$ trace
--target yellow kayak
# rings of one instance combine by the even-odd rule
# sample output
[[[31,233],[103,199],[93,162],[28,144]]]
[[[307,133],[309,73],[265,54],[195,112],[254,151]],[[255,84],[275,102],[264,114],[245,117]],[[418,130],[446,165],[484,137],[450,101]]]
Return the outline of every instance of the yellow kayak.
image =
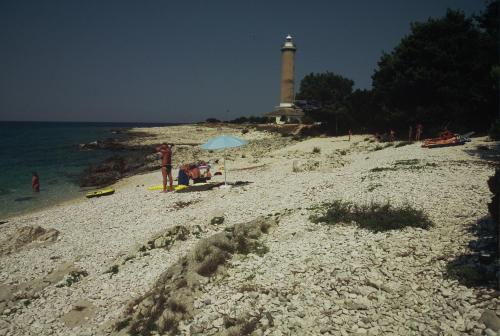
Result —
[[[115,190],[111,188],[106,188],[108,189],[104,189],[91,192],[86,193],[86,197],[89,198],[98,197],[106,195],[110,195],[114,193],[115,191]]]
[[[158,185],[156,186],[152,186],[148,187],[148,190],[162,190],[163,188],[163,186],[162,185]],[[174,188],[175,191],[184,189],[188,187],[189,186],[181,185],[174,186]],[[169,188],[171,187],[167,186],[167,190],[169,190]]]

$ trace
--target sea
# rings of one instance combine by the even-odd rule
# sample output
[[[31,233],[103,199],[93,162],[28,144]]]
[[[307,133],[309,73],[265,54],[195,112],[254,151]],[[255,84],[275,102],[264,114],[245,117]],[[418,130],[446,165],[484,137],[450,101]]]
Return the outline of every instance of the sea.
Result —
[[[80,173],[91,164],[97,163],[114,154],[107,150],[81,150],[79,145],[85,143],[108,138],[119,139],[126,136],[124,130],[135,127],[144,127],[163,126],[169,124],[137,123],[103,123],[81,122],[4,122],[0,121],[0,222],[11,216],[28,212],[50,206],[64,201],[84,196],[88,190],[80,188],[78,182]],[[40,193],[33,192],[31,186],[32,172],[37,172],[40,179]]]

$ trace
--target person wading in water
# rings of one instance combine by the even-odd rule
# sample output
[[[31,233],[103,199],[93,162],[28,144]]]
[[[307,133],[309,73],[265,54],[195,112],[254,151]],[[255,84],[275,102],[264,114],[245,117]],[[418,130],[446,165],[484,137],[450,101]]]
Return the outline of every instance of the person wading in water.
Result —
[[[39,192],[40,190],[40,182],[39,177],[37,172],[32,172],[32,188],[34,192]]]
[[[172,172],[171,174],[172,168],[172,148],[175,144],[170,144],[164,143],[156,149],[162,156],[162,164],[161,168],[163,177],[163,192],[167,192],[166,185],[167,187],[167,179],[168,177],[170,187],[170,191],[173,191],[173,185]]]

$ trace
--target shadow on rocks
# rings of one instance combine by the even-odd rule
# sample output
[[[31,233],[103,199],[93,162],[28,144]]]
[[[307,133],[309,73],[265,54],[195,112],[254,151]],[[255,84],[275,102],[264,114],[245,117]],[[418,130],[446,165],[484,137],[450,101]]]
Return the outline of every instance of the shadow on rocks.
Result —
[[[474,148],[463,149],[465,150],[463,151],[472,156],[488,161],[492,162],[500,163],[500,142],[493,142],[477,146]]]
[[[498,224],[489,217],[478,220],[469,230],[478,238],[469,242],[470,253],[458,256],[449,262],[446,268],[447,276],[468,287],[476,287],[487,288],[496,290],[499,278],[498,275],[499,270],[497,261],[499,256],[498,251]]]
[[[498,260],[499,254],[500,204],[500,169],[497,169],[494,175],[488,179],[488,185],[489,189],[493,194],[491,201],[488,205],[490,216],[480,219],[468,229],[477,238],[469,243],[470,253],[461,255],[447,264],[447,275],[451,278],[455,279],[465,286],[498,289],[499,271],[499,265]]]

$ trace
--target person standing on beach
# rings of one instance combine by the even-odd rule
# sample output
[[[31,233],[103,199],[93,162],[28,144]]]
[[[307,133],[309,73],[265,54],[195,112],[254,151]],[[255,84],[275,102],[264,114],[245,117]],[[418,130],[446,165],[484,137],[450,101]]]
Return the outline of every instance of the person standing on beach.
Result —
[[[163,143],[161,146],[157,147],[157,151],[162,155],[162,164],[161,168],[163,177],[163,192],[167,192],[166,185],[167,187],[167,179],[168,177],[170,187],[170,191],[173,191],[173,185],[172,172],[171,174],[172,168],[172,148],[174,144]]]
[[[417,124],[416,128],[415,141],[420,141],[420,139],[422,132],[422,126],[421,124]]]
[[[395,140],[395,131],[392,129],[390,129],[389,136],[389,142],[394,142]]]
[[[32,188],[34,192],[39,192],[40,190],[40,184],[39,177],[37,173],[38,172],[32,172]]]

